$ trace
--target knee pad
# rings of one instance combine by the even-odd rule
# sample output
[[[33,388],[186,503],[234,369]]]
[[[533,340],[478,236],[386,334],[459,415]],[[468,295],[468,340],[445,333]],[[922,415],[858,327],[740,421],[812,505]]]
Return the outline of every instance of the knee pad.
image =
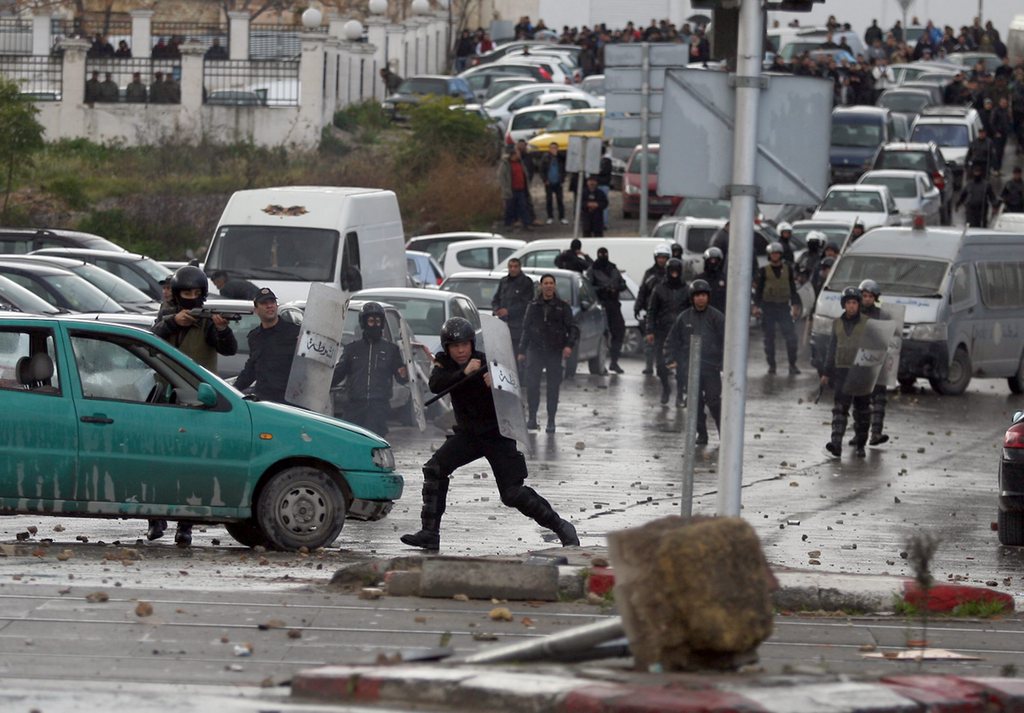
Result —
[[[517,485],[510,488],[502,489],[499,493],[502,504],[507,507],[512,508],[517,508],[525,492],[522,485]]]
[[[448,474],[444,473],[438,464],[431,458],[422,468],[425,482],[430,481],[436,482],[446,480]]]

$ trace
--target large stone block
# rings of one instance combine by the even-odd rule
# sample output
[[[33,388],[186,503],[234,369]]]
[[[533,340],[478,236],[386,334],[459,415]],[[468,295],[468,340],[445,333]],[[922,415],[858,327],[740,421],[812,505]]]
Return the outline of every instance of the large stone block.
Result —
[[[776,585],[754,529],[741,518],[684,518],[671,515],[638,528],[610,533],[608,537],[610,559],[616,572],[615,597],[637,666],[644,669],[656,664],[667,670],[689,670],[703,668],[730,668],[756,660],[756,648],[772,633],[773,611],[771,592]]]
[[[559,574],[557,566],[550,564],[526,564],[513,560],[435,557],[423,559],[419,593],[423,597],[450,597],[460,593],[475,599],[543,600],[548,601],[557,600],[559,591]]]

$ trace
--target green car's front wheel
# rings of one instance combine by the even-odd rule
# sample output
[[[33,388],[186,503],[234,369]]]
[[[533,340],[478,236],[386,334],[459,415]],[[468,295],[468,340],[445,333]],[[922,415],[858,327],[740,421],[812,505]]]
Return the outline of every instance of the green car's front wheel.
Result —
[[[303,466],[285,469],[273,476],[260,493],[256,509],[256,521],[272,547],[281,550],[296,550],[304,546],[310,550],[330,545],[337,537],[342,529],[347,512],[347,505],[344,494],[339,486],[329,474],[315,468]]]

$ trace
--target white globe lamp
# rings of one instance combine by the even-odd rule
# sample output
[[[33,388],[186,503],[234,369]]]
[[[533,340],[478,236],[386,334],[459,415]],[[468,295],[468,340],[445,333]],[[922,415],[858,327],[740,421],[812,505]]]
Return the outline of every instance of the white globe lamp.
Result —
[[[358,41],[362,38],[363,32],[363,26],[361,22],[353,19],[346,22],[343,27],[343,33],[346,39],[353,42]]]
[[[428,0],[413,0],[411,7],[413,14],[422,15],[428,13],[430,9],[430,6]]]
[[[388,9],[388,0],[369,0],[368,7],[370,13],[378,15],[386,13]]]
[[[304,11],[301,16],[302,23],[305,28],[311,30],[319,27],[322,22],[322,14],[319,9],[310,7]]]

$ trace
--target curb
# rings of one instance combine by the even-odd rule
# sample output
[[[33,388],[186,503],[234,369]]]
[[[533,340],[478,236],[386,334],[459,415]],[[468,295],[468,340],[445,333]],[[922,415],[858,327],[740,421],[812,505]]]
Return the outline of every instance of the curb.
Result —
[[[486,699],[488,711],[530,711],[534,713],[707,713],[820,710],[822,702],[856,702],[855,710],[876,713],[946,710],[968,713],[1021,709],[1024,704],[1024,680],[943,676],[888,676],[876,682],[835,681],[800,685],[705,685],[689,680],[686,684],[666,682],[663,676],[657,683],[625,684],[576,677],[566,671],[559,675],[496,668],[400,665],[391,667],[331,666],[299,672],[292,680],[291,696],[296,699],[367,704],[439,705],[448,710],[479,710],[480,702]]]

